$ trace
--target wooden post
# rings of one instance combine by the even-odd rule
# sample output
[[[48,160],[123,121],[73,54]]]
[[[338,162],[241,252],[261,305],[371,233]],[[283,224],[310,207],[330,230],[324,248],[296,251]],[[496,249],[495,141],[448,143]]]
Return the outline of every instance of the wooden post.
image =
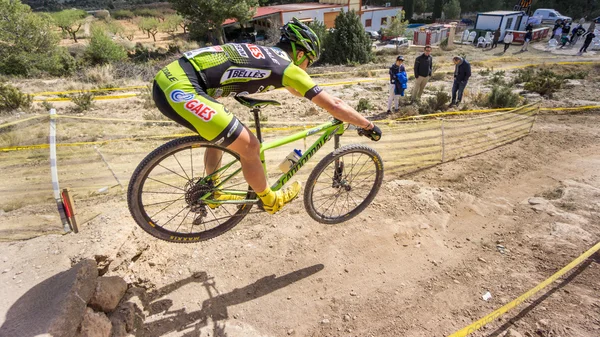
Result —
[[[62,197],[66,215],[69,220],[71,227],[71,228],[74,233],[78,233],[78,227],[76,218],[76,214],[74,208],[74,203],[71,195],[70,194],[68,189],[63,189],[62,193]]]

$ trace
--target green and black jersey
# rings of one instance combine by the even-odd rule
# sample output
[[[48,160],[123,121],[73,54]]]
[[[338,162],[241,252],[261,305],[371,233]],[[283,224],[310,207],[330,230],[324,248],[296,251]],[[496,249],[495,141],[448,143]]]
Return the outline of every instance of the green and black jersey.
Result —
[[[251,44],[241,44],[231,43],[223,45],[206,47],[184,53],[184,55],[199,73],[206,86],[208,94],[213,97],[244,95],[259,93],[282,87],[292,87],[310,100],[319,93],[320,89],[312,80],[306,72],[292,63],[287,53],[278,48],[258,46]]]

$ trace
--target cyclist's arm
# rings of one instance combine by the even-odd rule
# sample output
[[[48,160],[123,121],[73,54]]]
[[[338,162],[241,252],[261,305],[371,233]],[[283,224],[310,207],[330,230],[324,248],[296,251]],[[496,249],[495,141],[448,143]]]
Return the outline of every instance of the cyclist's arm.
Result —
[[[314,83],[310,77],[305,71],[294,65],[290,64],[284,73],[283,84],[292,94],[310,99],[313,103],[326,110],[334,117],[340,120],[354,125],[361,128],[373,129],[373,124],[355,110],[340,99],[336,98],[325,92]]]

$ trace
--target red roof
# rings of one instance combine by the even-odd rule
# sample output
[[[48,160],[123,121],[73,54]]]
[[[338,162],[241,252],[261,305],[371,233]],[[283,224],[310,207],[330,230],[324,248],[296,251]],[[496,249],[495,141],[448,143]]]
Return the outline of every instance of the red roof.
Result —
[[[256,12],[252,19],[255,19],[260,17],[269,15],[281,12],[283,10],[274,6],[269,6],[267,7],[260,7],[256,8]],[[237,20],[235,19],[228,19],[224,21],[222,25],[228,25],[237,22]]]

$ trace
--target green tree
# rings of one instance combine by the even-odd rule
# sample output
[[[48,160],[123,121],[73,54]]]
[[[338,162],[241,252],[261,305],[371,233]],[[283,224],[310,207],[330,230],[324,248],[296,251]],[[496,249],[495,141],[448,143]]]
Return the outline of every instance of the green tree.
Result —
[[[76,44],[78,42],[76,34],[80,29],[84,22],[83,18],[85,18],[87,14],[84,10],[70,9],[68,10],[64,10],[60,12],[54,13],[52,16],[56,25],[64,32],[68,33]]]
[[[180,26],[184,19],[179,15],[170,15],[166,16],[164,21],[160,24],[160,30],[172,36],[173,36]]]
[[[223,34],[221,24],[228,19],[235,19],[242,24],[250,20],[254,14],[253,8],[258,7],[258,0],[169,0],[175,10],[190,21],[190,30],[196,32],[195,36],[201,35],[197,33],[212,31],[216,36],[220,44],[224,43]]]
[[[427,1],[425,0],[415,0],[414,7],[414,12],[420,14],[421,14],[427,11]]]
[[[106,34],[104,30],[99,27],[93,27],[90,42],[85,51],[85,59],[92,64],[104,64],[123,60],[128,56],[124,48],[116,43]]]
[[[37,75],[41,72],[46,72],[52,75],[66,75],[73,71],[75,66],[74,60],[64,48],[58,47],[59,37],[54,31],[51,17],[46,14],[32,14],[30,7],[22,4],[20,0],[0,0],[0,73],[12,75],[29,76]]]
[[[149,38],[151,34],[155,43],[156,41],[156,37],[154,36],[158,33],[159,29],[160,23],[158,19],[153,17],[146,17],[148,18],[143,18],[140,20],[139,25],[140,29],[148,34]]]
[[[324,62],[335,64],[352,64],[357,63],[362,64],[367,63],[372,60],[372,43],[365,31],[363,26],[360,21],[360,17],[353,11],[348,12],[342,12],[335,18],[335,31],[330,33],[323,44],[325,48],[325,52],[323,56]]]
[[[412,19],[414,11],[415,5],[415,0],[404,0],[404,6],[403,10],[404,10],[406,14],[406,18],[408,18],[408,20]]]
[[[443,6],[443,0],[436,0],[434,1],[433,10],[433,17],[434,19],[438,19],[441,18]]]
[[[459,0],[451,0],[445,5],[444,5],[443,9],[445,16],[446,19],[459,19],[460,17],[461,12],[461,8]]]
[[[386,26],[383,30],[385,36],[396,37],[400,37],[404,35],[408,26],[408,22],[405,18],[405,11],[398,11],[395,18]],[[396,45],[396,50],[398,50],[399,45]]]

